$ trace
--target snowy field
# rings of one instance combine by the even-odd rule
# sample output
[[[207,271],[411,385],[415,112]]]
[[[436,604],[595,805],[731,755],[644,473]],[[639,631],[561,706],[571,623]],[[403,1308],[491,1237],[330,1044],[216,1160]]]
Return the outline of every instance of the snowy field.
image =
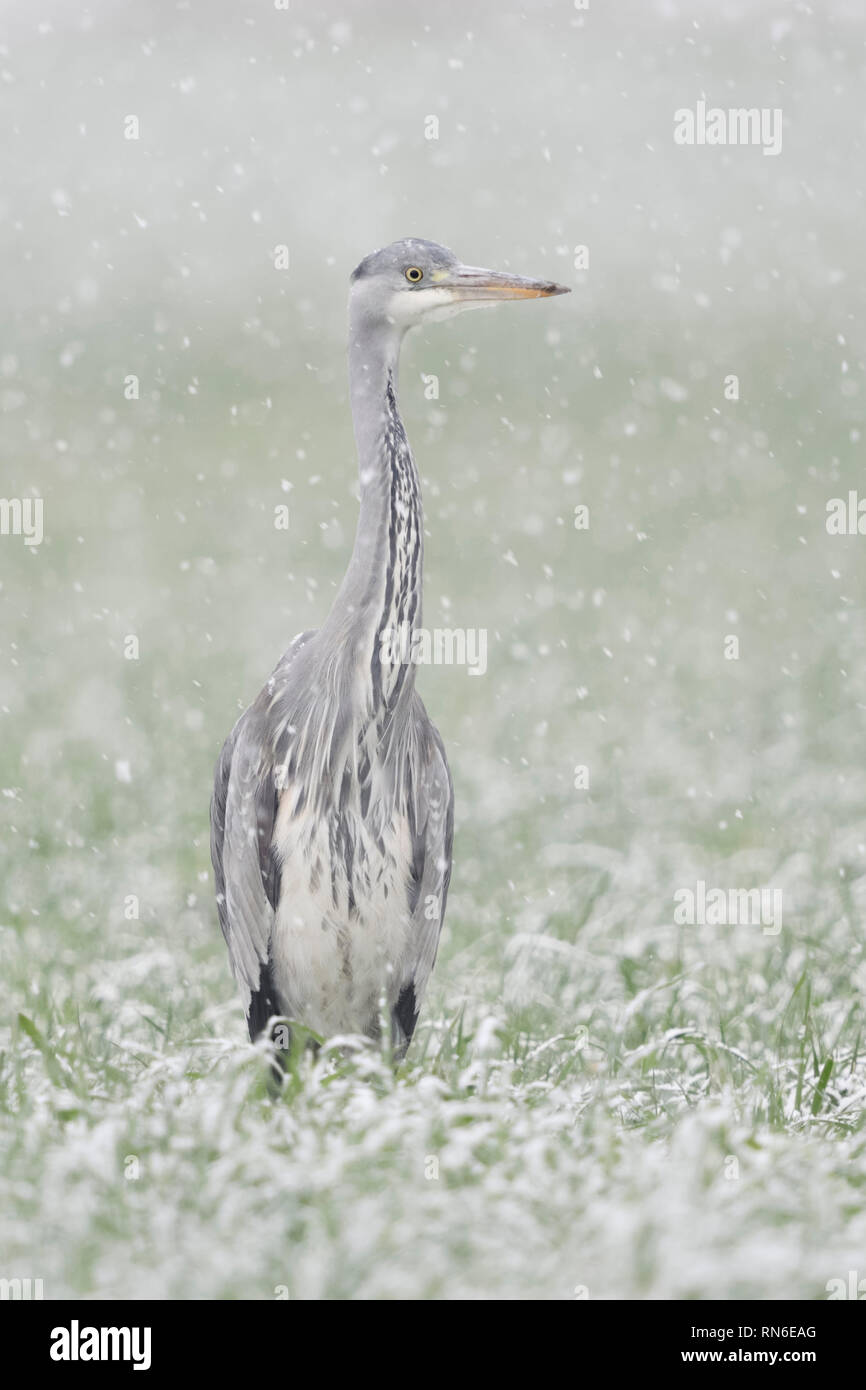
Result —
[[[866,898],[866,536],[828,534],[827,502],[866,488],[863,464],[863,18],[860,4],[644,3],[403,4],[117,3],[27,5],[4,11],[0,103],[8,136],[0,215],[5,308],[0,359],[4,497],[44,499],[43,543],[0,535],[0,952],[0,1277],[42,1278],[46,1297],[313,1299],[827,1298],[831,1280],[866,1279],[864,961]],[[406,343],[400,400],[426,490],[426,624],[487,631],[487,671],[423,666],[418,687],[447,745],[456,789],[454,876],[441,952],[414,1045],[397,1074],[375,1053],[306,1062],[274,1102],[247,1036],[216,919],[207,840],[211,772],[224,735],[295,633],[322,622],[352,546],[356,481],[344,367],[347,275],[366,251],[403,234],[442,240],[468,261],[566,281],[572,296],[439,323]],[[676,145],[673,113],[699,102],[782,110],[782,149]],[[762,917],[730,922],[754,889],[764,889]]]

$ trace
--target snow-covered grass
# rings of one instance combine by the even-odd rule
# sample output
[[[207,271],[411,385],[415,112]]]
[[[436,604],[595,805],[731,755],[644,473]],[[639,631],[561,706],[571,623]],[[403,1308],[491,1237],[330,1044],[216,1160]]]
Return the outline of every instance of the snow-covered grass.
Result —
[[[626,906],[613,893],[573,943],[544,935],[514,947],[511,969],[471,946],[443,961],[435,1009],[421,1028],[418,1047],[397,1077],[377,1055],[306,1060],[276,1101],[266,1093],[263,1059],[241,1040],[236,1007],[208,999],[224,992],[217,954],[166,942],[113,964],[70,969],[61,950],[49,964],[51,929],[31,930],[12,965],[23,1009],[1,1069],[4,1116],[3,1269],[44,1279],[48,1295],[251,1298],[824,1297],[826,1281],[861,1267],[866,1234],[864,1141],[860,1118],[865,1071],[844,971],[844,927],[829,944],[774,969],[747,943],[725,956],[625,926],[620,940],[609,925]],[[54,985],[71,972],[73,988]]]

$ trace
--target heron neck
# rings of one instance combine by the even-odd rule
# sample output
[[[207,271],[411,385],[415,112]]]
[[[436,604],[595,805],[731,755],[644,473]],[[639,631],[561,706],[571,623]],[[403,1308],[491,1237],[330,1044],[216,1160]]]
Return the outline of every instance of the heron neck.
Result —
[[[420,482],[399,411],[397,398],[398,364],[401,335],[395,327],[380,325],[374,330],[366,321],[350,324],[349,369],[351,403],[360,474],[360,512],[352,557],[329,620],[335,619],[337,644],[359,678],[352,683],[371,716],[394,715],[407,703],[414,686],[414,666],[410,660],[412,631],[421,623],[423,563],[423,527]]]

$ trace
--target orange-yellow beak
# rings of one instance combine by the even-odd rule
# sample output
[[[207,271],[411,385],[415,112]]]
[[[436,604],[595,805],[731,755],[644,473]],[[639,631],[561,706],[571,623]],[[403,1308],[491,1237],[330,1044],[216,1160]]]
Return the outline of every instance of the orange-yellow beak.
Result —
[[[470,266],[460,266],[440,283],[451,292],[457,302],[492,301],[549,297],[570,293],[569,288],[551,281],[527,278]]]

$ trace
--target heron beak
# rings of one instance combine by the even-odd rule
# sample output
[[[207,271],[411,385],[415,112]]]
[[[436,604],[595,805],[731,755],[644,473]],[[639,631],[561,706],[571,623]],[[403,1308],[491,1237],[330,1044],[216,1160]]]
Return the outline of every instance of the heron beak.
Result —
[[[501,300],[549,297],[570,293],[569,288],[551,281],[526,278],[508,273],[467,266],[461,266],[447,278],[446,285],[457,302],[497,302]]]

